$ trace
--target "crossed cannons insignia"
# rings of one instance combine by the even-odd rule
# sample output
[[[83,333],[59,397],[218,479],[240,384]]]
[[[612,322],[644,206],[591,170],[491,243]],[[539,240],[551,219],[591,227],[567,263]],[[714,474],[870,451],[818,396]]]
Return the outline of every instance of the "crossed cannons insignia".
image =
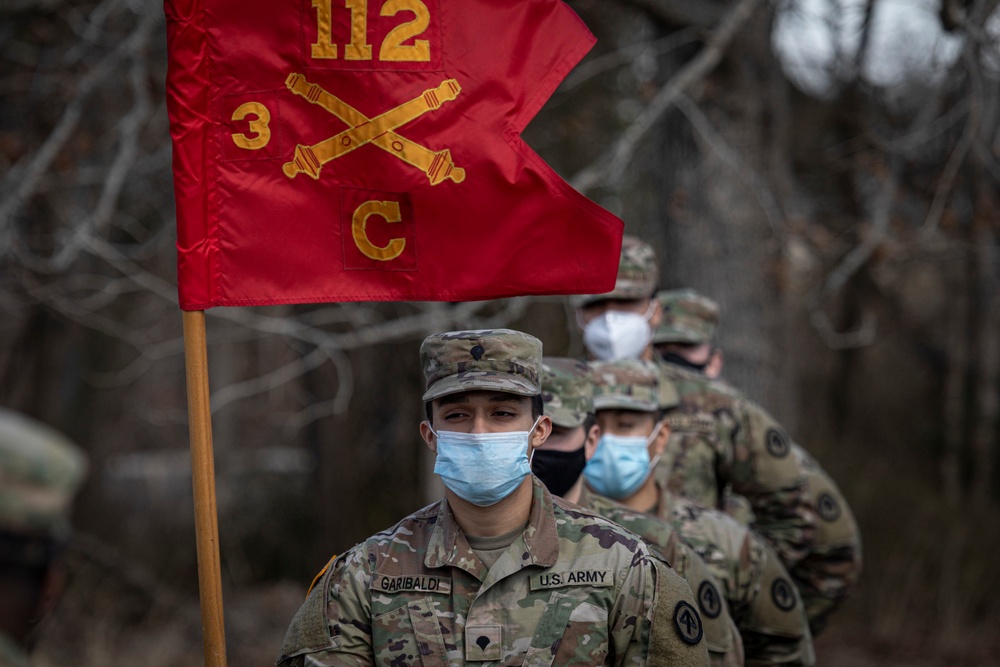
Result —
[[[286,86],[290,91],[323,108],[352,127],[312,146],[296,145],[293,160],[284,164],[283,171],[290,179],[302,172],[317,180],[323,165],[370,143],[380,148],[424,172],[434,186],[448,179],[460,184],[465,178],[465,170],[455,166],[449,149],[435,152],[396,133],[396,129],[455,99],[462,90],[455,78],[446,80],[434,88],[430,88],[417,97],[377,116],[369,118],[320,86],[308,82],[302,74],[293,73],[287,77]]]

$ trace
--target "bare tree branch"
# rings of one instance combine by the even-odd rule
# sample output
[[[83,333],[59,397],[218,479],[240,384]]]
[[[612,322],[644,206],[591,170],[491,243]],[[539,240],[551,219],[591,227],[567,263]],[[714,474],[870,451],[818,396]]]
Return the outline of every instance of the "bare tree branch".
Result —
[[[740,28],[744,25],[756,8],[761,4],[761,0],[741,0],[721,22],[699,54],[679,71],[667,82],[637,119],[626,129],[612,147],[590,165],[576,174],[569,182],[584,194],[609,179],[613,184],[620,180],[639,142],[677,100],[679,95],[708,75],[721,60],[722,56]]]
[[[774,234],[784,240],[787,236],[784,226],[784,214],[777,200],[758,173],[746,165],[740,156],[713,127],[711,122],[698,106],[686,94],[680,94],[676,102],[678,108],[687,118],[717,156],[733,171],[734,175],[746,184],[758,202]]]
[[[864,65],[868,52],[868,48],[871,41],[872,25],[872,21],[876,0],[865,0],[864,15],[862,22],[860,39],[855,54],[852,70],[852,80],[858,80],[863,70]]]
[[[873,205],[871,228],[860,244],[850,251],[826,278],[820,289],[813,293],[809,300],[810,319],[814,327],[826,344],[833,349],[849,349],[871,345],[876,333],[876,321],[872,313],[865,313],[861,323],[854,331],[844,333],[836,331],[823,308],[823,301],[843,289],[849,279],[865,265],[886,237],[898,186],[899,172],[901,165],[899,159],[891,159],[885,181]]]
[[[939,138],[951,129],[965,117],[969,110],[969,102],[968,98],[963,98],[944,113],[925,124],[921,124],[915,129],[902,135],[889,139],[875,137],[876,144],[882,149],[907,156],[911,155],[928,143]],[[927,105],[921,115],[933,116],[931,105]]]
[[[663,22],[674,25],[707,28],[718,23],[724,15],[725,8],[713,0],[626,0],[627,3],[647,11],[653,16]]]
[[[921,229],[921,237],[927,238],[936,232],[945,209],[958,173],[964,162],[972,145],[972,131],[966,131],[952,151],[940,178],[926,219]]]
[[[685,29],[650,42],[626,46],[620,49],[586,61],[574,68],[560,86],[558,92],[563,93],[574,90],[584,83],[601,74],[629,63],[646,54],[652,54],[661,55],[685,45],[695,42],[698,38],[698,31],[691,29]]]
[[[274,370],[247,381],[232,383],[213,393],[210,399],[211,411],[214,414],[238,400],[273,390],[317,368],[330,358],[323,348],[316,348],[314,351]]]
[[[981,118],[980,110],[975,103],[971,103],[969,117],[963,134],[951,153],[940,178],[926,219],[920,231],[921,238],[926,239],[933,235],[937,230],[960,169],[963,165],[979,130]],[[976,65],[973,46],[967,45],[963,58],[970,64],[970,73],[975,74]]]
[[[0,242],[0,255],[12,246],[9,237],[12,232],[12,215],[34,192],[38,184],[59,153],[70,139],[82,116],[89,98],[101,82],[115,73],[119,63],[146,48],[154,29],[160,25],[163,19],[162,14],[154,7],[148,7],[131,33],[117,48],[106,56],[79,82],[74,97],[67,105],[60,119],[41,147],[33,153],[28,163],[15,165],[3,180],[2,189],[7,194],[0,202]]]

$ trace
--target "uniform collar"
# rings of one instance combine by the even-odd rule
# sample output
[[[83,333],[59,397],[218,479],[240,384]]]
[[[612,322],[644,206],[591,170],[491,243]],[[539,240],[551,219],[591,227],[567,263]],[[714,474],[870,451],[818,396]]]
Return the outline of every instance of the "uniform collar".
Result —
[[[519,538],[510,546],[515,547],[523,542],[526,557],[522,559],[522,566],[533,565],[549,567],[557,563],[559,552],[559,541],[552,497],[542,483],[532,474],[532,504],[527,525]],[[463,569],[481,580],[485,579],[486,572],[472,550],[464,533],[458,525],[447,500],[442,499],[436,522],[429,541],[424,563],[429,568],[452,566]]]
[[[583,508],[600,513],[600,508],[608,503],[613,501],[592,491],[586,483],[582,487],[580,497],[578,503]]]
[[[673,503],[673,496],[671,492],[665,485],[661,479],[657,478],[655,482],[658,493],[656,507],[649,513],[662,519],[669,519]]]
[[[602,514],[607,510],[619,509],[638,514],[647,514],[662,519],[669,519],[672,505],[670,492],[663,485],[659,479],[655,480],[658,492],[657,505],[648,512],[633,509],[611,498],[598,494],[584,484],[579,502],[580,506]]]

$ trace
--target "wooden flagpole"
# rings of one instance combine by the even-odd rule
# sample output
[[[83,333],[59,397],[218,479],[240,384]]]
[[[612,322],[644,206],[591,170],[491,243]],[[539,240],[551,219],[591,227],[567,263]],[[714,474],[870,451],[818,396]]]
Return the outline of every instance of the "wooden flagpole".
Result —
[[[185,351],[196,536],[205,661],[206,667],[227,667],[225,642],[220,556],[210,404],[205,317],[204,311],[184,311],[183,316],[184,346]]]

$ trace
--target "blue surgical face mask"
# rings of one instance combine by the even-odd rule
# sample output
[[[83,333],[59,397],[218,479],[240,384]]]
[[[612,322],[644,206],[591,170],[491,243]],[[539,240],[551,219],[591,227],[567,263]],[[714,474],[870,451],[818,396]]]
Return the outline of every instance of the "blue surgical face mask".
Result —
[[[636,492],[646,480],[659,457],[651,461],[648,449],[649,445],[656,437],[662,424],[661,422],[648,438],[640,436],[621,436],[608,433],[601,436],[594,456],[587,464],[583,473],[589,486],[599,494],[616,499],[624,499]]]
[[[528,452],[531,435],[538,423],[540,416],[528,431],[489,433],[465,433],[450,431],[433,431],[437,442],[437,453],[434,472],[440,476],[447,487],[464,500],[481,507],[493,505],[510,495],[530,472],[530,461]]]

